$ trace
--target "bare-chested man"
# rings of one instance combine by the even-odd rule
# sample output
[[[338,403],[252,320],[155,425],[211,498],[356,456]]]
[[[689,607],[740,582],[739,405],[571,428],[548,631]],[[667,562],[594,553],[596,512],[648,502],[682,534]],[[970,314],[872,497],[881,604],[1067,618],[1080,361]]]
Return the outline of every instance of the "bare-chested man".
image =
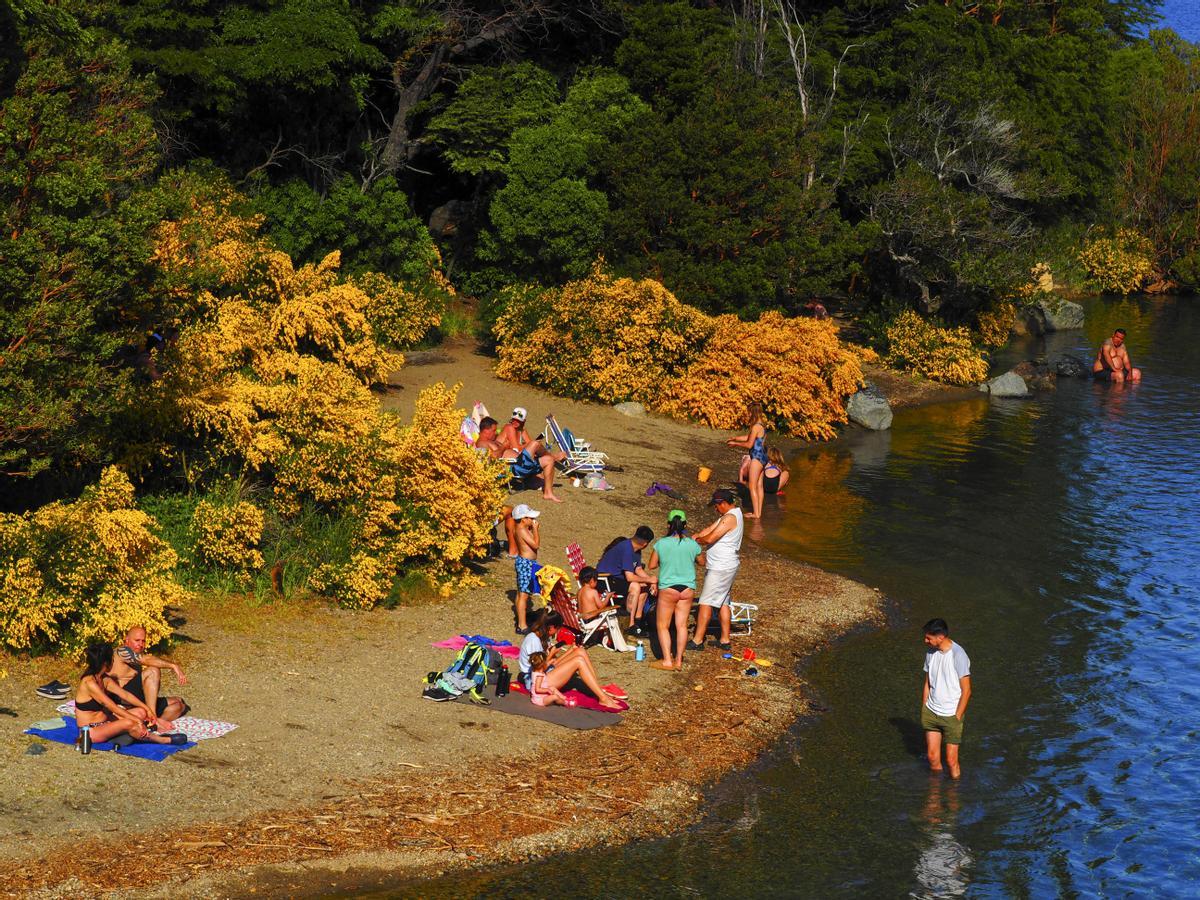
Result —
[[[540,533],[537,520],[540,515],[539,511],[532,509],[527,504],[519,504],[513,509],[512,516],[516,523],[516,541],[518,552],[514,560],[517,588],[515,604],[516,616],[516,634],[523,635],[528,634],[527,615],[528,603],[532,592],[538,551],[540,547]]]
[[[1140,381],[1142,371],[1132,366],[1125,344],[1126,330],[1118,327],[1109,339],[1105,340],[1100,349],[1093,366],[1094,376],[1099,379],[1107,379],[1117,383],[1128,381],[1136,383]]]
[[[542,494],[545,499],[555,502],[562,502],[553,492],[554,471],[556,463],[567,457],[564,452],[551,453],[542,439],[531,439],[523,426],[527,415],[525,408],[515,407],[510,421],[497,437],[495,420],[488,417],[480,421],[480,433],[476,443],[476,447],[484,447],[492,457],[513,460],[513,477],[522,480],[540,472],[542,480]]]
[[[105,686],[123,707],[144,710],[161,729],[168,728],[173,721],[188,711],[188,704],[180,697],[159,697],[162,669],[172,669],[179,684],[186,685],[187,679],[178,665],[145,652],[146,632],[143,627],[135,627],[126,633],[123,644],[114,653],[112,667],[106,678]]]

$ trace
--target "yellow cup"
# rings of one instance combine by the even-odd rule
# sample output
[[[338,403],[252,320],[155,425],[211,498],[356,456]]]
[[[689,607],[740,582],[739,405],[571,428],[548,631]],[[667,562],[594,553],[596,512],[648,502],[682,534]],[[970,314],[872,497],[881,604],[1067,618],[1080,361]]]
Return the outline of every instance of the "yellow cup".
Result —
[[[706,467],[700,467],[698,471],[698,481],[702,483],[707,482],[712,474],[712,470]]]

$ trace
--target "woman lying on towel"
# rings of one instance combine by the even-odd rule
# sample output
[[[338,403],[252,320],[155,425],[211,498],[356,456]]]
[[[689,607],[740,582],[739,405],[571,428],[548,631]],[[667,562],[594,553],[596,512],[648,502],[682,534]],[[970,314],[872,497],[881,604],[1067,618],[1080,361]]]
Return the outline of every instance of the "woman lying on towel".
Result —
[[[617,702],[628,698],[614,696],[601,687],[592,664],[585,650],[579,646],[563,647],[556,646],[551,642],[562,622],[562,617],[552,610],[544,609],[537,613],[530,626],[531,630],[522,641],[519,659],[519,678],[522,686],[532,694],[533,684],[533,672],[531,657],[536,653],[545,654],[545,675],[537,681],[541,691],[561,691],[573,675],[578,675],[588,689],[606,709],[619,710],[623,707]]]
[[[185,734],[171,734],[161,735],[148,730],[144,719],[138,715],[142,710],[126,710],[116,703],[102,688],[102,678],[111,670],[114,648],[106,644],[93,644],[85,650],[85,669],[75,696],[75,716],[80,735],[76,747],[84,754],[90,753],[93,741],[109,741],[118,735],[127,733],[137,740],[163,744],[183,744],[188,741]]]

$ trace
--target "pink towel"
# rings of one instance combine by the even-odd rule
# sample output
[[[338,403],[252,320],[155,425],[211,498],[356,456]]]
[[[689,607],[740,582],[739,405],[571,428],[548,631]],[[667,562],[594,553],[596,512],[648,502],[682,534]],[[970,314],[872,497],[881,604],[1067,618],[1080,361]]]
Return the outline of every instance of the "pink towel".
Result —
[[[602,712],[616,712],[610,708],[604,706],[597,700],[590,695],[577,690],[571,689],[563,692],[565,697],[575,699],[577,707]],[[514,680],[511,686],[513,692],[528,694],[524,687]],[[629,710],[629,703],[617,700],[619,711]],[[604,685],[605,690],[613,690],[624,693],[616,684]]]
[[[466,639],[461,636],[454,636],[456,637],[431,644],[435,648],[456,650],[461,650],[467,643]],[[518,658],[520,654],[519,647],[508,645],[491,647],[495,650],[504,658]]]

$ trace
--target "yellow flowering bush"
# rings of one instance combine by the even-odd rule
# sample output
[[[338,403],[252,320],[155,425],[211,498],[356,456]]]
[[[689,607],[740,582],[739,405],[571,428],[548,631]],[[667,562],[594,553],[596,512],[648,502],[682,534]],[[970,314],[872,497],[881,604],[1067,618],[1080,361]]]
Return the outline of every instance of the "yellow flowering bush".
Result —
[[[527,287],[509,291],[493,331],[497,344],[497,373],[505,378],[533,383],[559,394],[611,402],[636,400],[655,410],[699,420],[719,428],[743,425],[750,403],[759,401],[775,426],[806,437],[831,437],[834,422],[845,421],[844,400],[863,380],[857,359],[842,347],[832,323],[768,313],[757,322],[745,323],[732,316],[712,317],[681,302],[658,281],[612,277],[597,264],[589,276],[559,288],[537,291]]]
[[[1015,304],[1009,301],[997,301],[987,309],[976,314],[976,325],[980,341],[983,346],[996,348],[1004,346],[1008,340],[1015,322],[1017,310]]]
[[[593,398],[610,403],[631,400],[654,406],[672,379],[683,373],[696,358],[713,329],[713,319],[696,309],[682,303],[659,282],[649,279],[614,278],[597,266],[587,277],[547,291],[513,291],[494,328],[499,359],[496,370],[500,377],[537,384],[561,395]]]
[[[0,642],[14,651],[53,645],[62,652],[74,652],[94,641],[114,642],[132,626],[145,626],[150,645],[171,633],[164,611],[187,600],[187,593],[172,578],[177,559],[173,550],[153,533],[154,519],[133,507],[133,487],[124,473],[111,466],[75,502],[55,502],[23,515],[0,515]]]
[[[231,505],[217,505],[203,499],[196,505],[192,520],[192,532],[194,536],[194,550],[197,560],[207,565],[245,575],[264,566],[264,561],[258,546],[262,537],[264,518],[263,512],[252,503],[241,501]]]
[[[434,328],[441,324],[444,298],[439,291],[414,291],[378,273],[367,273],[350,280],[352,284],[367,296],[368,303],[364,311],[379,339],[389,346],[398,347],[410,346],[420,341]]]
[[[972,342],[970,330],[964,327],[943,328],[923,318],[913,310],[905,310],[893,319],[886,330],[889,347],[887,357],[889,364],[934,380],[957,385],[967,385],[981,382],[986,378],[988,366],[980,351]]]
[[[1125,294],[1137,292],[1155,273],[1154,248],[1152,242],[1132,229],[1122,228],[1111,234],[1103,234],[1086,242],[1077,256],[1092,283],[1103,292]]]
[[[716,319],[713,333],[700,356],[681,377],[673,381],[661,407],[664,411],[698,420],[713,427],[732,429],[746,424],[749,404],[759,402],[769,423],[777,429],[809,439],[829,439],[835,435],[834,423],[846,421],[845,398],[862,386],[863,378],[858,361],[842,347],[832,321],[807,318],[788,319],[777,312],[767,312],[756,322],[746,323],[729,314]]]

